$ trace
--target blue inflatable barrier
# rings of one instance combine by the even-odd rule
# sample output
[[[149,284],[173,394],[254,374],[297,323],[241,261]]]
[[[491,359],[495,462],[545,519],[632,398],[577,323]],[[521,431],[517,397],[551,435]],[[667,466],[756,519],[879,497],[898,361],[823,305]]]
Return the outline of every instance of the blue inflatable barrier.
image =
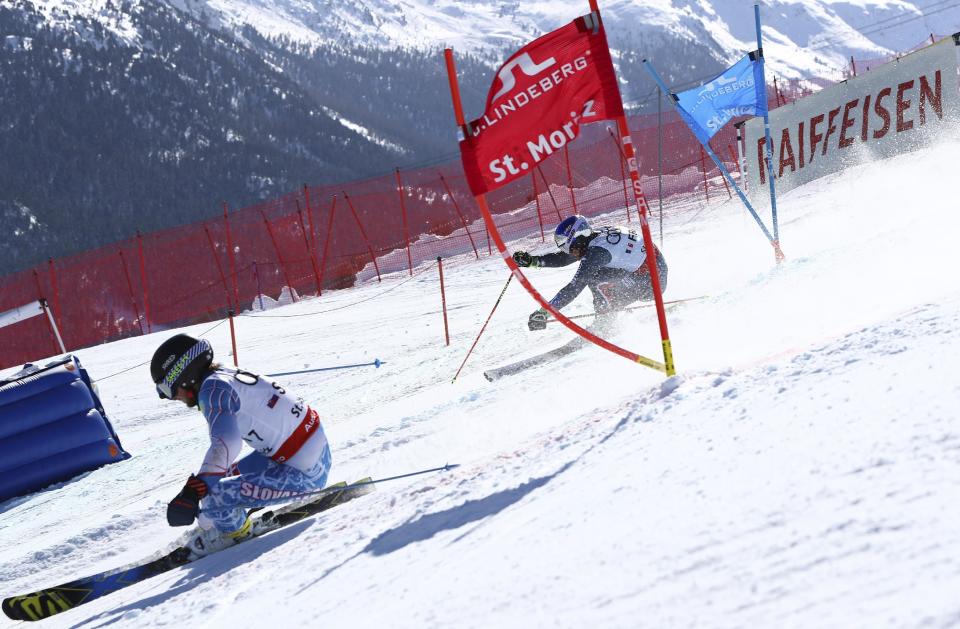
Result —
[[[82,472],[129,458],[110,423],[88,375],[75,356],[68,357],[10,380],[0,381],[0,500],[29,493],[53,483],[65,481]]]

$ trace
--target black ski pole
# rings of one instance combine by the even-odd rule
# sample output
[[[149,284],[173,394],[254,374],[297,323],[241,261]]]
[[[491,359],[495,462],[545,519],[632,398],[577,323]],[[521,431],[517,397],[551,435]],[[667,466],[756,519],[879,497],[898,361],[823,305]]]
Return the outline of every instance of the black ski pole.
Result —
[[[492,309],[471,347],[452,380],[451,379],[451,384],[455,382],[472,352],[474,349],[503,297],[514,275],[511,273]]]

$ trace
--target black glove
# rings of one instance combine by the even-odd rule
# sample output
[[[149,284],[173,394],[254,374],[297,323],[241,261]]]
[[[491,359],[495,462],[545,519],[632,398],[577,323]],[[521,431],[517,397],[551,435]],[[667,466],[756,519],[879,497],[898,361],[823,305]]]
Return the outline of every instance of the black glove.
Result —
[[[178,495],[168,504],[167,513],[167,519],[170,526],[187,526],[193,523],[199,512],[199,502],[207,494],[208,490],[206,483],[195,475],[191,475]]]
[[[530,331],[533,331],[545,329],[547,324],[547,311],[541,308],[531,314],[528,320],[528,327]]]
[[[539,256],[533,256],[525,251],[516,251],[513,255],[513,257],[518,266],[523,267],[535,267],[539,266]]]

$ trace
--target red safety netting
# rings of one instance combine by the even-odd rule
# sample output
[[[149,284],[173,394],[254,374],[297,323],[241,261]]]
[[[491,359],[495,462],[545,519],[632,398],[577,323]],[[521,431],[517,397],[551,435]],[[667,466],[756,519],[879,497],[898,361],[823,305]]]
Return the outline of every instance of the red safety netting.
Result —
[[[0,279],[0,313],[43,297],[49,302],[68,351],[147,332],[222,318],[230,310],[237,312],[256,308],[257,296],[314,295],[390,274],[406,275],[423,262],[461,254],[489,256],[492,249],[476,203],[469,192],[459,160],[444,164],[397,172],[358,182],[310,187],[267,202],[227,213],[216,219],[152,233],[42,265]],[[579,138],[534,168],[528,176],[487,195],[497,226],[507,240],[541,233],[547,242],[557,221],[575,211],[588,216],[611,212],[617,222],[637,221],[622,151],[612,122],[584,126]],[[683,221],[685,213],[702,210],[704,204],[731,198],[726,182],[685,125],[672,110],[659,120],[656,114],[629,119],[643,185],[652,212]],[[7,367],[58,352],[46,320],[36,317],[0,330],[0,367]],[[710,144],[736,178],[735,129],[728,124]],[[783,85],[780,98],[795,98],[809,87]],[[662,142],[662,176],[658,179],[658,137]]]

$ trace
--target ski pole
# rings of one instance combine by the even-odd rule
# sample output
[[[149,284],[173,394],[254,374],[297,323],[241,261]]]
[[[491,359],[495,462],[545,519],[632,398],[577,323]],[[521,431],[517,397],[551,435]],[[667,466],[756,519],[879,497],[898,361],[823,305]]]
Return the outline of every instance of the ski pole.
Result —
[[[451,384],[455,382],[460,373],[487,326],[507,289],[513,276],[511,273],[492,309],[471,347],[452,380],[451,379]]]
[[[269,377],[276,377],[289,375],[293,375],[326,371],[352,368],[368,366],[373,366],[377,369],[386,362],[376,359],[372,362],[368,363],[354,364],[330,367],[310,369],[270,374],[265,374]]]
[[[697,297],[681,299],[670,301],[665,301],[663,305],[670,305],[707,298],[707,295]],[[640,305],[624,308],[623,311],[630,311],[643,308],[647,308],[652,306],[655,304],[642,304]],[[584,313],[586,314],[574,315],[567,318],[571,319],[579,319],[596,315],[596,313]],[[546,323],[557,322],[557,319],[549,318]]]
[[[443,466],[387,477],[365,481],[361,481],[343,486],[331,486],[320,490],[298,494],[296,498],[301,498],[307,496],[312,496],[335,492],[345,491],[365,486],[434,472],[447,471],[457,468],[461,464],[448,464]]]

